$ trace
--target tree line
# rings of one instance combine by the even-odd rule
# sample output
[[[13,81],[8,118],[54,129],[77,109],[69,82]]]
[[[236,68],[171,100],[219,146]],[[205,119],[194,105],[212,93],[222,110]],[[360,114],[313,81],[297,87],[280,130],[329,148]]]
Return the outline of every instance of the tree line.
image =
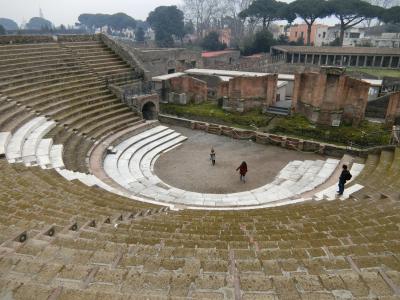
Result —
[[[307,37],[306,44],[310,45],[311,30],[317,19],[333,16],[339,20],[340,32],[338,45],[343,45],[345,31],[361,23],[376,19],[383,23],[400,24],[400,6],[393,6],[397,0],[296,0],[289,3],[277,0],[183,0],[183,7],[171,6],[160,6],[151,12],[145,22],[133,18],[123,13],[111,14],[80,14],[77,25],[83,26],[89,31],[105,26],[118,31],[128,28],[136,30],[136,40],[144,41],[146,29],[150,26],[155,31],[155,39],[159,47],[173,47],[175,39],[182,40],[188,34],[194,33],[203,39],[202,46],[208,50],[221,49],[227,46],[219,41],[215,31],[228,27],[231,31],[231,37],[235,46],[243,45],[247,48],[256,47],[266,42],[271,43],[271,35],[267,32],[275,21],[286,21],[290,24],[299,17],[307,26]],[[50,29],[54,27],[50,21],[42,18],[32,18],[25,26],[29,29]],[[0,34],[12,28],[18,27],[16,23],[8,19],[0,18]],[[259,26],[263,32],[255,32]],[[279,42],[286,42],[283,37]]]
[[[389,7],[397,3],[393,0],[296,0],[290,3],[274,0],[256,0],[252,1],[246,0],[184,0],[184,4],[183,8],[186,14],[187,18],[194,20],[198,34],[201,34],[203,30],[211,27],[217,28],[223,24],[226,19],[237,24],[242,29],[234,33],[240,36],[246,24],[250,29],[260,23],[263,29],[268,29],[273,22],[281,20],[287,21],[290,25],[297,18],[301,18],[308,27],[307,42],[307,46],[311,43],[310,38],[312,25],[319,19],[331,16],[335,16],[339,20],[340,28],[339,44],[342,45],[345,31],[367,20],[378,19],[384,22],[391,23],[399,23],[400,14],[398,6]]]

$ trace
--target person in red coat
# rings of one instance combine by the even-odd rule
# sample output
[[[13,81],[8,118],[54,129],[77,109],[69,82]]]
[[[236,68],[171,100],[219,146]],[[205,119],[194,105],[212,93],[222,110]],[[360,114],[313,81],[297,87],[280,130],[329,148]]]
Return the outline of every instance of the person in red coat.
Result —
[[[240,177],[240,181],[244,181],[242,182],[245,183],[245,176],[247,172],[248,171],[246,162],[244,160],[241,164],[236,170],[237,172],[239,169]]]

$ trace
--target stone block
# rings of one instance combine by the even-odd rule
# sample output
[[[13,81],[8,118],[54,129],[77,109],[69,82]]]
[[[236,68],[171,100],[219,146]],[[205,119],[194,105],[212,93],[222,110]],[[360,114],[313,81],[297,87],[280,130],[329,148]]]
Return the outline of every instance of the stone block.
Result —
[[[364,283],[361,279],[358,274],[351,272],[347,272],[340,275],[340,276],[344,282],[347,288],[346,289],[350,291],[355,297],[365,297],[369,295],[369,289]]]
[[[273,286],[271,280],[267,277],[259,274],[255,275],[249,274],[250,275],[245,274],[241,274],[240,277],[240,285],[242,290],[247,291],[267,291],[274,292]]]
[[[196,288],[203,289],[214,289],[216,290],[225,287],[227,283],[226,282],[226,276],[224,275],[219,275],[213,274],[209,275],[203,274],[198,277],[195,281]]]

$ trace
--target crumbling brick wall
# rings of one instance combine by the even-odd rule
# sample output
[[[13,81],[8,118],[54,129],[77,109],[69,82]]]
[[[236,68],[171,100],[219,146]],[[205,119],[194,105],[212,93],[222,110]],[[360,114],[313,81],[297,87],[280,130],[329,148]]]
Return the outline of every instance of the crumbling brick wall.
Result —
[[[343,89],[340,89],[342,97],[339,98],[343,101],[343,111],[342,120],[343,122],[355,125],[359,125],[364,118],[367,105],[368,101],[368,95],[370,87],[369,83],[353,78],[343,76],[344,80]]]
[[[229,97],[229,82],[227,81],[221,81],[218,86],[217,91],[217,98]]]
[[[292,106],[292,110],[305,116],[311,121],[318,124],[329,125],[337,124],[343,122],[357,126],[364,118],[366,108],[368,100],[369,84],[363,81],[346,76],[341,69],[335,68],[328,68],[320,73],[311,72],[296,74],[293,95]]]
[[[186,95],[187,102],[201,103],[207,100],[207,83],[201,80],[194,78],[190,76],[183,76],[179,77],[174,77],[169,80],[169,91],[173,93],[182,94]]]
[[[389,126],[396,125],[394,124],[399,125],[400,123],[400,91],[394,93],[390,95],[388,108],[386,114],[386,124]]]
[[[230,79],[228,85],[225,83],[220,83],[219,93],[228,98],[224,102],[224,109],[242,111],[247,111],[253,108],[261,108],[265,109],[276,102],[278,77],[275,73],[274,75],[269,75],[257,77],[249,77],[241,76]]]

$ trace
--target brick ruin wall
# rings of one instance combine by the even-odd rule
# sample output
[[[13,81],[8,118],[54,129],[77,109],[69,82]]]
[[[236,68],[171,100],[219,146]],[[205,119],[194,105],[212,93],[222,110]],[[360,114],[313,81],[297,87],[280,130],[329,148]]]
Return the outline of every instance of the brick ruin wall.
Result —
[[[276,102],[278,76],[275,74],[258,77],[236,77],[229,80],[229,82],[221,82],[218,92],[225,97],[223,107],[225,110],[244,112],[256,108],[260,108],[265,109]]]
[[[219,90],[220,86],[223,81],[217,76],[213,75],[205,75],[191,74],[191,77],[196,78],[202,81],[206,82],[207,86],[208,93],[207,98],[210,100],[216,100],[223,97],[220,93]]]
[[[389,100],[388,108],[386,114],[386,124],[389,126],[396,125],[400,125],[400,91],[394,93],[390,95]]]
[[[185,103],[181,103],[179,104],[193,103],[197,103],[195,104],[201,103],[207,100],[207,83],[201,80],[194,78],[190,76],[183,76],[179,77],[171,78],[168,83],[169,85],[169,92],[175,94],[185,94]],[[171,95],[170,100],[174,100],[174,95]],[[177,102],[175,101],[169,101],[172,102]]]
[[[341,88],[342,93],[343,107],[342,122],[355,125],[359,125],[364,118],[367,105],[368,101],[368,93],[371,85],[363,81],[346,76],[342,76],[345,79],[343,91]]]
[[[306,73],[296,74],[294,88],[292,106],[292,110],[303,115],[312,122],[324,125],[332,125],[338,122],[343,122],[357,126],[363,120],[368,100],[369,84],[360,80],[343,75],[320,73],[311,73]]]

